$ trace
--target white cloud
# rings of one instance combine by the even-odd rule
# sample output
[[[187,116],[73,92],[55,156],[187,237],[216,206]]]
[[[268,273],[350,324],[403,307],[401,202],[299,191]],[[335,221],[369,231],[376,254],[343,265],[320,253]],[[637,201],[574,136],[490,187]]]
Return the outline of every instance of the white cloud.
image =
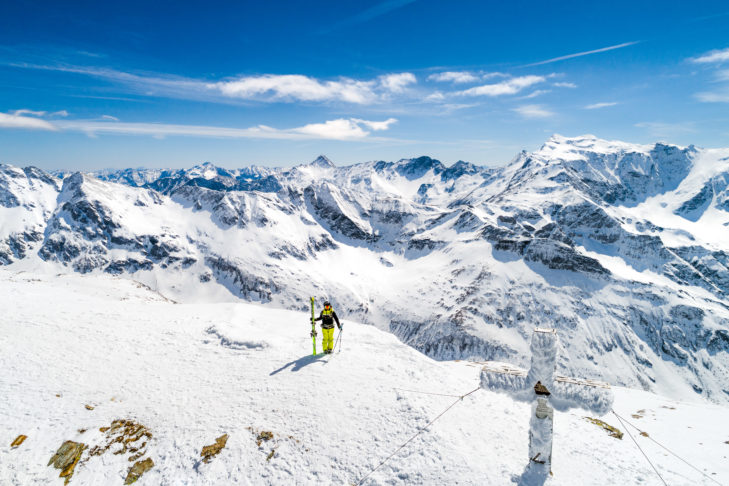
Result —
[[[16,110],[15,112],[7,113],[0,113],[0,128],[6,128],[29,129],[55,131],[56,129],[52,124],[45,120],[33,117],[23,116],[26,114],[36,114],[40,113],[44,114],[46,112],[36,112],[29,110]]]
[[[468,71],[448,71],[429,75],[427,79],[432,81],[441,82],[450,82],[458,84],[474,82],[481,79],[473,73]]]
[[[694,63],[718,63],[722,62],[729,61],[729,48],[725,48],[727,49],[713,50],[708,52],[696,58],[691,58],[690,61]]]
[[[373,82],[358,81],[344,77],[339,81],[330,81],[320,82],[319,80],[302,75],[262,75],[258,76],[243,77],[236,80],[211,83],[205,85],[208,89],[219,90],[224,96],[243,99],[257,99],[262,97],[271,101],[332,101],[336,100],[360,104],[366,104],[374,102],[377,97],[373,90]]]
[[[435,102],[442,101],[445,99],[445,95],[441,92],[439,91],[435,91],[427,96],[424,100],[429,101]]]
[[[567,82],[558,82],[553,84],[553,86],[557,87],[568,88],[577,88],[577,86],[575,83]]]
[[[512,110],[518,113],[525,118],[546,118],[550,117],[555,114],[545,109],[540,105],[523,105]]]
[[[107,134],[145,135],[160,138],[167,136],[184,136],[226,138],[248,138],[294,140],[318,139],[339,140],[360,140],[369,136],[372,131],[386,130],[398,120],[391,118],[384,121],[373,121],[349,118],[331,120],[321,123],[315,123],[289,129],[278,129],[263,125],[247,128],[236,128],[209,126],[150,123],[134,123],[88,120],[57,121],[54,126],[63,130],[80,131],[89,135]]]
[[[528,75],[526,76],[512,78],[499,83],[479,86],[455,93],[455,94],[465,96],[498,96],[515,94],[528,87],[545,81],[545,76]]]
[[[310,136],[314,138],[341,140],[361,139],[367,136],[369,132],[365,131],[354,119],[337,119],[320,123],[310,124],[297,128],[289,130],[291,132]]]
[[[394,118],[390,118],[384,121],[371,121],[353,118],[352,121],[364,125],[372,130],[377,131],[388,130],[390,126],[398,121]]]
[[[109,115],[103,115],[101,117],[103,120],[118,121],[120,120],[116,117]]]
[[[394,93],[402,93],[408,85],[418,83],[414,74],[405,72],[407,73],[399,73],[380,76],[380,84],[387,90]]]
[[[69,115],[68,111],[64,110],[60,110],[60,111],[53,112],[49,114],[49,116],[66,117],[70,116]]]
[[[597,109],[614,106],[618,104],[617,102],[598,102],[600,103],[589,104],[591,105],[587,105],[583,108],[588,109]]]

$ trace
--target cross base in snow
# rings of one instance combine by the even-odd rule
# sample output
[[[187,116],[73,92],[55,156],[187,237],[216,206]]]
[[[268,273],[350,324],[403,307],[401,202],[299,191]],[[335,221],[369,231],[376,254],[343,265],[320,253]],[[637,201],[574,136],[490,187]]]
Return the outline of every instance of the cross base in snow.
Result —
[[[536,328],[533,334],[530,348],[532,353],[531,366],[528,371],[506,364],[493,362],[487,363],[482,367],[481,380],[482,388],[505,393],[518,400],[532,403],[529,436],[529,456],[530,464],[543,465],[548,472],[551,468],[554,410],[565,411],[577,406],[602,416],[612,408],[613,396],[608,384],[590,380],[583,380],[555,375],[558,340],[556,330]]]

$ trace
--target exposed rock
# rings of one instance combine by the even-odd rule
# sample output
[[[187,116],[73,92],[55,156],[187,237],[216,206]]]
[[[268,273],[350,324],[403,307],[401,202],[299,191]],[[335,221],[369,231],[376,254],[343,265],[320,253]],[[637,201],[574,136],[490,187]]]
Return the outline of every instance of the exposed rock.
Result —
[[[109,451],[116,455],[131,454],[129,461],[133,461],[146,454],[149,443],[153,436],[147,427],[132,420],[128,419],[122,419],[118,420],[114,420],[109,427],[103,427],[98,430],[104,434],[104,443],[94,446],[89,452],[90,457],[102,455]]]
[[[131,484],[137,481],[142,475],[153,467],[154,467],[154,461],[150,458],[146,458],[135,463],[129,468],[127,476],[125,480],[124,484],[127,485]]]
[[[608,424],[602,420],[590,417],[585,417],[585,419],[594,424],[599,426],[605,430],[612,437],[622,440],[624,434],[620,430],[615,427]]]
[[[228,438],[228,434],[224,434],[216,439],[214,444],[208,445],[203,447],[201,453],[202,461],[206,463],[211,462],[213,458],[219,454],[226,445]]]
[[[11,448],[16,448],[20,446],[27,438],[27,436],[25,435],[19,435],[11,444]]]
[[[68,484],[74,472],[74,470],[87,446],[82,443],[78,443],[71,441],[65,441],[51,459],[48,463],[48,467],[52,465],[57,469],[61,470],[59,477],[65,478],[64,484]]]

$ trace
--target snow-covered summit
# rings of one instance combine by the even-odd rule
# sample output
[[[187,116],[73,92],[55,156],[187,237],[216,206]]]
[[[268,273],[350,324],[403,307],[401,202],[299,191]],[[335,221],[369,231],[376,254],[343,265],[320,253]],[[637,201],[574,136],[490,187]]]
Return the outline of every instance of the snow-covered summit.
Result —
[[[481,364],[470,362],[437,362],[400,343],[393,335],[344,317],[344,330],[336,354],[312,356],[306,310],[294,311],[247,303],[176,304],[138,282],[111,276],[21,272],[0,268],[0,354],[4,371],[0,376],[0,442],[0,485],[61,485],[67,479],[70,486],[123,484],[138,463],[149,465],[136,484],[181,484],[330,485],[357,484],[502,486],[511,483],[532,485],[527,468],[530,405],[479,387]],[[644,432],[642,436],[610,414],[600,417],[615,435],[631,433],[669,485],[707,485],[729,481],[729,462],[725,460],[727,408],[689,400],[692,396],[665,397],[615,386],[614,410]],[[640,485],[657,483],[660,479],[629,438],[612,437],[591,411],[575,409],[570,413],[556,412],[552,476],[537,484],[575,486],[599,484]],[[78,460],[64,476],[48,461],[67,440],[77,445]],[[200,452],[224,435],[226,439],[216,455],[203,462]],[[690,464],[667,454],[661,444]]]

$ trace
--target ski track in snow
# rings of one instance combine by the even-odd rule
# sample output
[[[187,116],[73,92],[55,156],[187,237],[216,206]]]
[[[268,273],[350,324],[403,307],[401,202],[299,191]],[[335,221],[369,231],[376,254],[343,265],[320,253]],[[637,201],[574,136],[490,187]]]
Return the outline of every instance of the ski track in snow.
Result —
[[[46,275],[0,270],[0,369],[0,485],[62,484],[58,470],[46,465],[61,443],[68,439],[93,445],[99,441],[99,429],[115,419],[131,418],[148,427],[154,436],[147,450],[156,465],[137,482],[141,485],[298,484],[354,484],[455,400],[451,398],[394,390],[398,388],[461,395],[478,386],[480,365],[472,362],[437,362],[400,343],[393,335],[344,319],[342,353],[312,357],[308,314],[249,304],[174,304],[133,281],[108,276]],[[526,466],[529,405],[484,389],[467,397],[367,479],[366,485],[456,484],[469,485],[539,484],[522,475]],[[704,402],[680,402],[642,391],[615,388],[615,411],[722,484],[729,484],[729,409]],[[553,475],[546,484],[564,485],[613,484],[661,484],[627,435],[619,441],[584,419],[587,412],[555,413]],[[70,485],[123,484],[130,463],[123,457],[109,453],[78,465]],[[630,429],[669,485],[714,484]],[[226,448],[209,464],[200,463],[200,450],[225,432],[230,435]],[[254,431],[273,431],[274,440],[257,445]],[[8,446],[21,433],[29,438],[14,450]],[[626,432],[611,414],[601,418]]]

